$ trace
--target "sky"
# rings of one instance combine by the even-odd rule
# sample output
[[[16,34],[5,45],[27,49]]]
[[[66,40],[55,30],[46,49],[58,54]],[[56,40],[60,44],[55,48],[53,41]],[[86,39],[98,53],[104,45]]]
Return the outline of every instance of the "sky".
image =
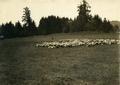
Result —
[[[31,12],[31,16],[33,20],[35,20],[36,23],[39,23],[41,17],[46,17],[50,15],[54,15],[62,17],[66,17],[74,19],[78,14],[77,10],[77,6],[80,5],[80,4],[82,0],[0,0],[0,23],[5,23],[10,21],[14,22],[12,23],[19,21],[17,20],[22,21],[22,18],[21,18],[23,14],[23,8],[27,6],[30,8]],[[90,4],[91,8],[91,11],[92,9],[91,14],[93,15],[97,14],[103,18],[106,18],[112,21],[115,20],[116,20],[120,21],[120,0],[85,0]]]

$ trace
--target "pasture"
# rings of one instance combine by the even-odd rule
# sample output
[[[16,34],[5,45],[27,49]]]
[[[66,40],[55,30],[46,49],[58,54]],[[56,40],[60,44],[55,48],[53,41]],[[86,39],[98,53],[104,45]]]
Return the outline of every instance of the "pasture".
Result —
[[[42,41],[47,41],[63,39],[115,39],[119,39],[119,34],[107,33],[108,34],[94,33],[76,33],[72,34],[68,33],[70,34],[55,34],[43,36],[35,36],[31,37],[19,38],[10,39],[0,40],[0,85],[119,85],[119,45],[101,45],[89,47],[85,46],[78,47],[64,48],[56,48],[52,49],[41,47],[35,47],[35,43],[38,43]]]

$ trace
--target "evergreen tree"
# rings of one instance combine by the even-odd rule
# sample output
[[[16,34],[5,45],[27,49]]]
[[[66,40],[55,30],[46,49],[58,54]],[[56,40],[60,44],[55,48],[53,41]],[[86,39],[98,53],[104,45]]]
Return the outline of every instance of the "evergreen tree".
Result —
[[[120,32],[120,29],[118,25],[114,25],[114,29],[112,29],[116,32]]]
[[[32,34],[33,35],[37,34],[37,30],[38,31],[34,20],[33,20],[29,27],[31,30],[30,31]]]
[[[31,22],[32,24],[31,13],[28,7],[25,7],[23,13],[24,13],[22,17],[22,22],[24,22],[24,26],[30,26]]]
[[[51,15],[53,16],[49,16],[44,18],[45,17],[41,18],[41,19],[39,23],[39,27],[38,27],[40,32],[42,33],[40,34],[47,34],[56,33],[69,32],[69,26],[68,22],[69,24],[69,19],[64,17],[62,18],[61,18],[57,16],[58,17]]]
[[[27,7],[25,7],[23,13],[24,11],[24,13],[22,17],[22,21],[24,22],[23,27],[25,30],[25,35],[29,36],[27,35],[31,35],[35,34],[35,33],[37,29],[35,23],[32,19],[31,16],[31,12],[29,8]]]
[[[46,18],[42,17],[40,21],[39,22],[38,31],[39,29],[39,34],[44,35],[44,34],[48,34],[47,27],[47,23]]]
[[[106,19],[105,17],[103,23],[102,27],[102,31],[105,32],[112,32],[113,31],[113,27],[110,22],[106,20]]]
[[[64,33],[68,33],[69,32],[69,28],[70,20],[67,18],[64,17],[59,20],[61,20],[61,24],[62,32]]]
[[[5,38],[8,38],[15,37],[15,30],[14,32],[15,29],[14,24],[11,22],[7,23],[5,25],[3,24],[1,28],[2,28],[2,32],[1,30],[2,34],[2,36],[3,34]]]
[[[90,12],[91,12],[89,4],[85,1],[87,0],[83,0],[81,5],[79,7],[78,5],[78,10],[77,23],[79,23],[77,27],[78,27],[78,31],[85,31],[87,29],[85,27],[88,22],[89,22],[91,17]]]
[[[24,30],[20,22],[19,21],[15,23],[16,35],[18,37],[19,37],[23,36]]]
[[[92,19],[91,23],[92,21],[91,25],[92,23],[92,31],[101,31],[102,27],[102,19],[98,16],[100,15],[95,15]]]

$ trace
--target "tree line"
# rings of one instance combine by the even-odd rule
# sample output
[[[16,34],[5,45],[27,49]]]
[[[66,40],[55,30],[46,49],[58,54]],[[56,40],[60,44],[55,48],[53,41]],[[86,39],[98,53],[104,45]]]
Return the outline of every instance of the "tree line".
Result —
[[[93,16],[89,13],[91,12],[90,8],[91,8],[89,4],[85,1],[87,0],[83,0],[81,4],[78,7],[78,16],[73,20],[66,17],[61,17],[52,15],[47,17],[42,17],[39,22],[39,24],[37,27],[35,22],[31,17],[31,12],[29,8],[27,7],[24,8],[22,19],[23,25],[19,22],[19,21],[14,24],[10,21],[9,23],[2,24],[0,27],[0,35],[2,35],[6,38],[19,37],[29,36],[36,35],[45,35],[55,33],[65,33],[74,32],[91,31],[106,32],[114,32],[115,27],[110,23],[110,21],[105,18],[102,21],[102,19],[99,15],[95,15]]]

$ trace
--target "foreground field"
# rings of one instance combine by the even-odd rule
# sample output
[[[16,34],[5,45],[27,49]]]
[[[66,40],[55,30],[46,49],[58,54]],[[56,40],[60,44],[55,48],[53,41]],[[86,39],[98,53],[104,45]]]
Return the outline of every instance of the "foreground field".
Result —
[[[86,34],[82,33],[80,34],[60,34],[44,36],[38,36],[22,38],[10,39],[0,41],[0,85],[119,85],[119,45],[108,45],[88,47],[84,46],[80,47],[62,48],[56,48],[52,49],[39,47],[39,48],[33,45],[37,42],[43,41],[64,39],[71,38],[79,38],[77,39],[86,38],[96,38],[94,39],[103,38],[118,39],[118,35],[114,34]]]

